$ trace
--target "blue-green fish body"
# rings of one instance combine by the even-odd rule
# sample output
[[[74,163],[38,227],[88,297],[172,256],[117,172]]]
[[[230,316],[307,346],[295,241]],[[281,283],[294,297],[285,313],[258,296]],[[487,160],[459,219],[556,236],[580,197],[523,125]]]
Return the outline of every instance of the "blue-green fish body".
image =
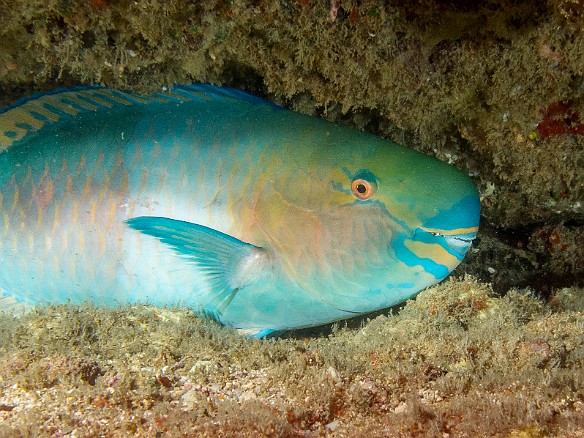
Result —
[[[142,302],[158,305],[186,305],[225,324],[260,334],[325,323],[398,304],[447,276],[463,258],[477,232],[479,217],[478,194],[470,179],[455,168],[401,146],[367,134],[280,108],[237,90],[201,85],[175,87],[171,92],[142,96],[101,88],[71,89],[37,97],[8,108],[0,116],[0,288],[24,304],[92,301],[100,305]]]

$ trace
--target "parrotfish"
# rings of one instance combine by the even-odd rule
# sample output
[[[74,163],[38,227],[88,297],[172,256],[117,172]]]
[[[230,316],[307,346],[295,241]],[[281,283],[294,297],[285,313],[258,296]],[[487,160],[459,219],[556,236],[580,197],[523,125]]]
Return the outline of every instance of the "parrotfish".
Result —
[[[376,136],[288,110],[238,90],[207,85],[189,85],[145,96],[101,87],[90,87],[61,90],[19,101],[0,112],[0,285],[3,294],[25,305],[90,302],[105,306],[139,302],[159,306],[188,306],[198,313],[256,336],[327,323],[397,305],[446,277],[463,259],[479,229],[479,194],[468,176],[451,165]]]

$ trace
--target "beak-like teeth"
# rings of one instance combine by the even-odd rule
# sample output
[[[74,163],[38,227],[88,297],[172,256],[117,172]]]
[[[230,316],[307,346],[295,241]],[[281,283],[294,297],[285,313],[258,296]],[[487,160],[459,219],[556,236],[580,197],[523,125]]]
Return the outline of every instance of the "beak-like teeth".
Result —
[[[460,256],[460,259],[462,259],[470,247],[477,234],[477,228],[459,229],[464,232],[457,232],[460,230],[443,230],[432,228],[427,228],[421,227],[418,229],[437,237],[442,237],[451,250]]]
[[[451,249],[461,255],[464,256],[472,244],[473,238],[470,238],[465,235],[452,235],[454,236],[447,235],[442,236],[446,242]]]

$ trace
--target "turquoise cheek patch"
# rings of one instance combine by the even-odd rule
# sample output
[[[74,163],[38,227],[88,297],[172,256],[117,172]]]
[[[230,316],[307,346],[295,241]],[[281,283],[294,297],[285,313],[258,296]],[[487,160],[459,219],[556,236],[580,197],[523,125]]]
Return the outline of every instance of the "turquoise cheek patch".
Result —
[[[408,248],[405,243],[406,239],[402,238],[393,242],[389,250],[393,249],[398,260],[410,267],[420,266],[428,273],[434,276],[438,281],[444,278],[449,274],[450,270],[447,266],[438,263],[429,257],[420,257]],[[431,238],[435,237],[428,233],[423,234],[428,234]],[[416,239],[418,241],[422,240]]]
[[[398,260],[411,267],[419,266],[439,281],[446,277],[463,259],[477,233],[480,215],[480,206],[478,194],[474,193],[464,197],[450,208],[441,212],[423,223],[423,225],[415,230],[410,238],[394,239],[392,246]]]

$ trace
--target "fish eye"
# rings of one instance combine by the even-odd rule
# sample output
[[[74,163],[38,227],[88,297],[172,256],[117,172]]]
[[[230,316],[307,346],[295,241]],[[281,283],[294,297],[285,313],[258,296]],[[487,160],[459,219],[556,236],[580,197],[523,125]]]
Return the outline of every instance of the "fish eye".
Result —
[[[375,191],[375,185],[369,181],[365,179],[361,178],[356,178],[358,179],[353,180],[351,186],[352,193],[359,199],[364,200],[371,198]]]

